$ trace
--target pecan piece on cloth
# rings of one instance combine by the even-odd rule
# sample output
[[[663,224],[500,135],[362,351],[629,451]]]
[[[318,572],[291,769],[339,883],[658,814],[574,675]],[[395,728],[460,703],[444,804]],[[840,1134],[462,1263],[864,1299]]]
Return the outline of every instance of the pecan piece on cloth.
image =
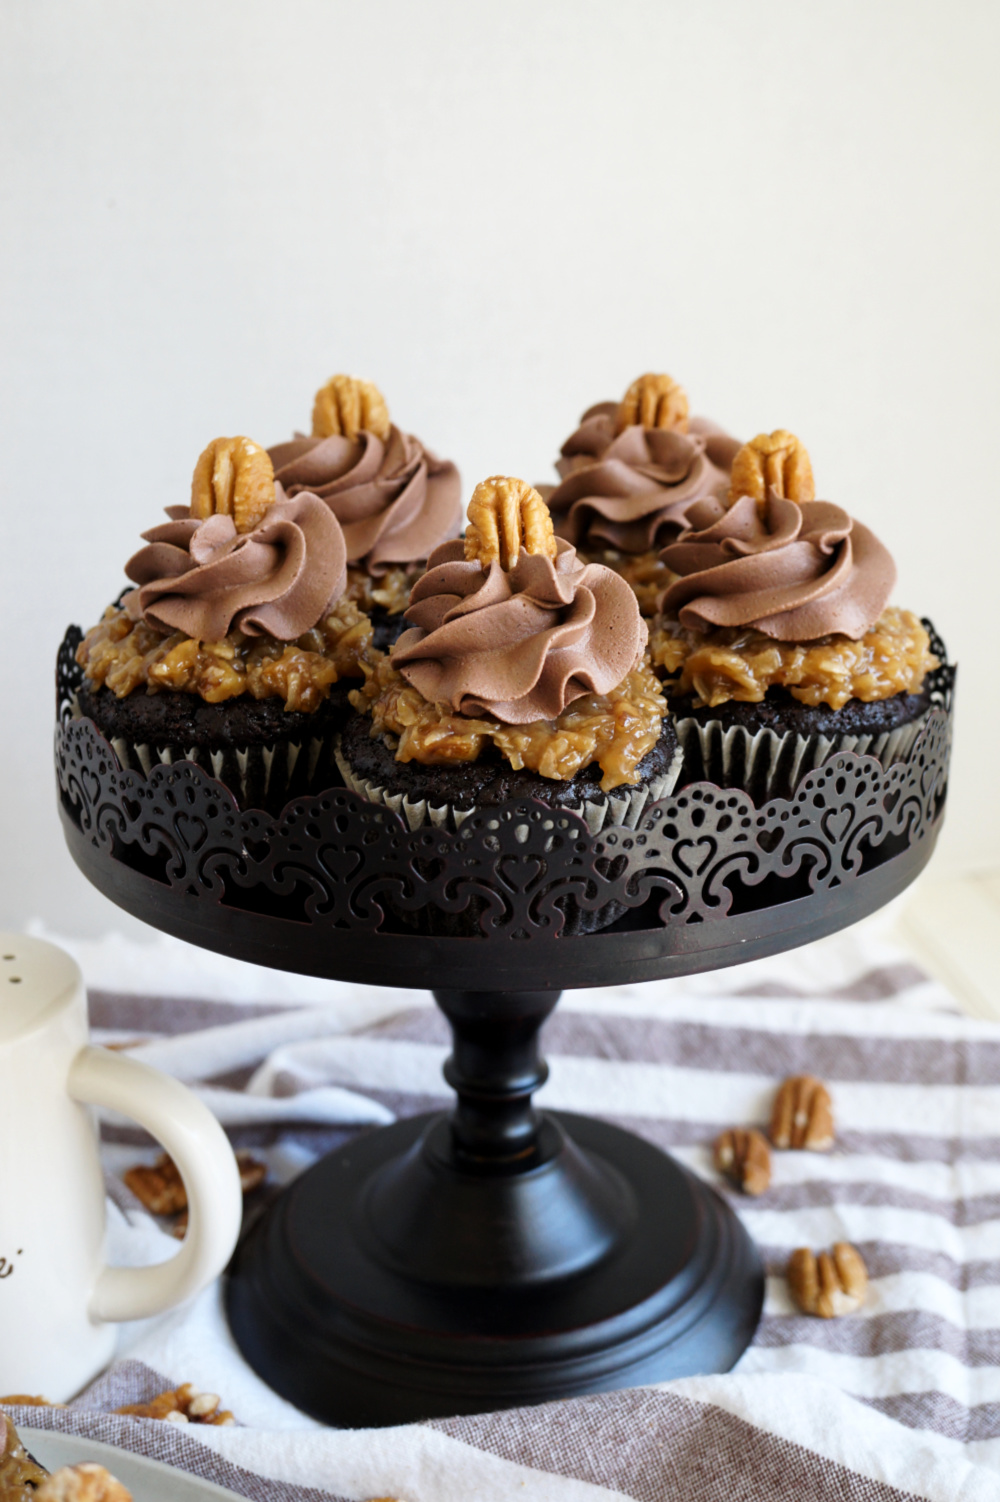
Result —
[[[773,1105],[769,1134],[772,1145],[780,1150],[801,1149],[823,1152],[832,1148],[834,1141],[834,1124],[830,1094],[823,1082],[811,1075],[788,1077],[779,1088]]]
[[[182,1178],[173,1160],[164,1152],[153,1166],[136,1165],[124,1172],[123,1179],[125,1184],[147,1210],[154,1214],[163,1215],[175,1214],[187,1208],[187,1197]]]
[[[175,1423],[194,1423],[216,1426],[230,1426],[235,1424],[235,1418],[231,1412],[222,1408],[220,1399],[217,1394],[199,1392],[191,1383],[185,1383],[175,1389],[165,1391],[146,1403],[125,1405],[113,1411],[119,1414],[149,1418]]]
[[[859,1253],[849,1242],[839,1242],[834,1245],[831,1252],[823,1251],[817,1256],[811,1249],[804,1247],[794,1251],[788,1263],[787,1280],[793,1300],[804,1313],[825,1318],[832,1318],[855,1312],[864,1304],[868,1285],[867,1269]]]
[[[521,552],[555,558],[557,550],[551,515],[539,492],[522,480],[497,474],[477,484],[468,508],[469,521],[465,536],[465,560],[478,561],[485,570],[496,560],[505,572],[513,568]]]
[[[770,434],[759,434],[738,451],[733,461],[729,497],[731,503],[745,495],[751,496],[762,506],[771,487],[782,498],[796,502],[815,500],[815,488],[811,462],[807,451],[799,439],[786,430],[777,430]]]
[[[379,389],[371,382],[352,376],[340,374],[334,376],[316,393],[312,417],[312,436],[323,438],[339,435],[353,441],[361,431],[369,431],[384,442],[389,436],[391,427],[387,405]]]
[[[636,379],[629,387],[619,407],[616,422],[616,431],[620,433],[630,426],[638,425],[646,428],[669,429],[681,432],[688,431],[689,405],[688,398],[683,388],[667,374],[647,373]]]
[[[237,532],[241,534],[252,532],[276,498],[272,461],[264,448],[245,437],[217,438],[207,445],[197,461],[192,479],[190,513],[192,518],[204,521],[217,514],[231,516]]]
[[[713,1159],[715,1168],[735,1183],[746,1193],[753,1196],[761,1194],[769,1187],[771,1180],[771,1153],[767,1142],[760,1130],[733,1128],[721,1133],[714,1144]]]
[[[147,1210],[156,1215],[171,1215],[175,1217],[170,1229],[172,1234],[180,1238],[186,1233],[188,1221],[188,1204],[186,1190],[177,1167],[168,1154],[163,1153],[153,1166],[135,1165],[123,1174],[125,1184]],[[247,1150],[239,1149],[235,1153],[243,1194],[247,1195],[263,1183],[267,1175],[267,1165],[256,1158]]]

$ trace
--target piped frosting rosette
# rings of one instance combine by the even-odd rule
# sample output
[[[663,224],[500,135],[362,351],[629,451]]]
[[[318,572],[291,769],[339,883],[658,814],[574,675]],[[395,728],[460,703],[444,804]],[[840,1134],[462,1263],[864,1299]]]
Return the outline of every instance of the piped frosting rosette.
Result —
[[[896,583],[896,569],[890,553],[871,531],[834,504],[823,501],[796,502],[782,497],[771,487],[762,510],[752,496],[741,496],[726,511],[718,502],[696,503],[689,512],[689,532],[662,550],[663,561],[680,577],[665,592],[660,603],[663,614],[690,628],[704,631],[729,627],[752,628],[779,641],[800,642],[835,633],[858,639],[878,620]]]
[[[580,426],[563,445],[556,467],[563,479],[547,497],[558,535],[583,548],[612,548],[631,555],[658,549],[685,529],[690,505],[710,495],[723,494],[728,487],[728,463],[739,444],[704,420],[694,419],[688,432],[632,425],[615,432],[617,403],[602,403],[585,413]]]
[[[677,716],[676,726],[685,754],[685,775],[744,787],[759,799],[790,794],[802,775],[841,750],[875,755],[886,764],[906,755],[922,725],[924,706],[916,700],[926,668],[935,666],[923,627],[907,612],[885,611],[897,578],[894,560],[876,535],[837,505],[813,499],[811,466],[798,440],[782,431],[747,444],[759,472],[746,493],[700,500],[689,509],[687,532],[664,548],[660,557],[677,578],[663,593],[653,636],[653,660],[662,660],[661,645],[684,639],[689,653],[675,686],[694,712]],[[887,666],[897,649],[919,659],[916,677],[902,670],[895,683]],[[743,450],[734,467],[734,490],[746,483]],[[780,688],[780,712],[768,688]],[[789,482],[791,467],[797,466],[798,481]]]
[[[178,631],[198,641],[218,642],[234,629],[248,636],[268,636],[291,642],[315,626],[341,594],[346,576],[346,549],[343,534],[334,516],[317,496],[304,492],[289,500],[275,501],[251,532],[238,533],[232,516],[215,514],[203,521],[191,517],[188,507],[167,507],[171,520],[142,534],[147,544],[127,562],[125,573],[138,587],[123,598],[126,614],[164,631]]]
[[[511,726],[555,718],[575,699],[587,693],[607,693],[641,660],[648,634],[628,586],[608,568],[581,562],[572,546],[559,540],[555,557],[521,552],[509,572],[494,560],[486,572],[478,562],[465,559],[463,542],[457,539],[436,549],[426,572],[415,584],[406,616],[411,628],[402,635],[391,654],[394,667],[429,701],[447,704],[454,712],[472,717],[488,714]]]
[[[377,577],[394,567],[423,562],[437,545],[459,533],[462,519],[460,480],[455,464],[435,457],[417,438],[392,425],[378,388],[350,377],[335,377],[317,394],[312,436],[301,435],[268,449],[278,483],[289,498],[304,490],[319,496],[337,517],[344,533],[348,562]]]
[[[687,394],[669,376],[648,374],[634,382],[620,403],[604,402],[587,410],[577,430],[564,442],[557,465],[562,483],[545,491],[557,534],[575,545],[585,556],[614,567],[632,585],[644,615],[654,615],[657,598],[668,578],[656,552],[686,528],[689,507],[703,498],[724,495],[729,485],[729,468],[739,444],[705,419],[689,418]]]

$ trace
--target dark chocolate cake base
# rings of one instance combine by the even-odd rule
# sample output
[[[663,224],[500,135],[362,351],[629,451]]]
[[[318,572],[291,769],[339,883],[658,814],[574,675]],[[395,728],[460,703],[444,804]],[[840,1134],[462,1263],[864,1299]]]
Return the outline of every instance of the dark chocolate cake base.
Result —
[[[343,785],[334,756],[335,735],[352,712],[347,695],[356,682],[345,680],[334,685],[328,698],[313,713],[287,712],[280,697],[257,700],[246,694],[213,706],[194,694],[171,691],[148,694],[140,689],[120,700],[106,686],[95,691],[87,684],[78,693],[80,714],[92,720],[111,744],[122,767],[148,774],[153,766],[191,760],[229,788],[241,808],[257,807],[277,814],[294,797]]]
[[[383,652],[388,652],[405,630],[410,628],[403,612],[392,614],[383,607],[375,606],[368,612],[373,628],[372,642],[375,648]]]
[[[638,765],[640,784],[624,786],[606,793],[600,788],[601,770],[596,764],[580,770],[573,779],[558,782],[526,769],[514,770],[492,745],[476,762],[438,765],[396,761],[395,753],[382,736],[371,737],[371,718],[357,713],[347,721],[339,739],[338,760],[345,784],[356,792],[397,812],[415,829],[425,825],[457,829],[470,814],[523,799],[535,799],[556,810],[568,810],[584,818],[592,834],[614,826],[634,827],[647,804],[671,792],[680,770],[681,754],[674,728],[668,717],[663,722],[659,740]],[[430,904],[409,910],[387,898],[391,907],[406,924],[424,933],[462,935],[478,933],[484,906],[473,898],[460,914],[447,913]],[[569,892],[562,903],[565,934],[585,934],[606,927],[626,910],[615,901],[589,911]]]
[[[613,816],[636,789],[626,786],[606,794],[601,788],[602,770],[596,763],[582,769],[569,781],[556,781],[527,769],[515,770],[491,744],[475,762],[429,765],[413,761],[400,763],[382,736],[370,736],[371,720],[367,715],[351,713],[341,734],[341,755],[357,778],[412,801],[421,800],[435,808],[446,807],[463,811],[493,806],[523,798],[536,798],[554,807],[578,810],[585,804],[610,805]],[[663,720],[660,738],[639,764],[640,785],[648,787],[668,777],[678,749],[678,739],[669,717]],[[624,819],[612,817],[610,822],[621,823]]]
[[[904,693],[878,701],[849,700],[841,709],[801,704],[786,688],[771,688],[760,703],[730,701],[714,707],[694,706],[691,695],[669,699],[684,754],[683,782],[710,780],[722,786],[741,787],[759,803],[778,797],[791,798],[800,779],[842,749],[874,756],[887,765],[906,756],[931,705],[929,689],[917,694]]]

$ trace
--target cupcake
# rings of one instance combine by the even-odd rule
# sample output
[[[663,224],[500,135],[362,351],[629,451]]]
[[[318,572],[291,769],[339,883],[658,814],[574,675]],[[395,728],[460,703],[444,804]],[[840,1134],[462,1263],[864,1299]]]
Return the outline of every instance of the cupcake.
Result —
[[[644,615],[650,618],[669,579],[659,551],[685,528],[688,508],[699,500],[727,493],[730,465],[739,444],[707,419],[689,417],[688,399],[682,388],[667,375],[646,374],[632,383],[621,403],[602,402],[586,410],[576,431],[563,444],[557,468],[562,478],[560,485],[543,492],[553,514],[556,534],[575,546],[580,557],[611,567],[632,585]]]
[[[413,581],[422,572],[429,554],[437,545],[459,534],[462,518],[459,474],[453,463],[437,459],[418,439],[391,424],[383,396],[371,382],[337,374],[315,394],[311,437],[301,435],[268,449],[278,483],[289,498],[304,490],[321,496],[341,524],[347,548],[348,570],[347,594],[373,621],[375,646],[386,649],[405,627],[403,616]]]
[[[938,666],[924,625],[911,613],[888,604],[897,577],[892,557],[872,532],[833,503],[816,501],[809,455],[796,437],[782,430],[758,436],[735,456],[728,499],[706,498],[688,509],[688,530],[662,551],[662,560],[677,578],[664,592],[650,638],[651,659],[664,684],[685,754],[685,780],[703,778],[749,791],[756,801],[790,796],[802,775],[844,750],[874,755],[886,765],[907,755],[930,707],[929,673]]]
[[[350,696],[360,712],[343,727],[338,760],[346,785],[402,814],[414,829],[426,823],[455,830],[473,812],[528,797],[582,816],[593,834],[612,824],[634,826],[648,801],[664,796],[674,785],[682,759],[659,685],[646,659],[647,630],[630,587],[613,570],[580,560],[572,546],[554,536],[549,512],[537,491],[519,480],[497,476],[479,484],[471,500],[466,538],[440,545],[413,589],[406,630],[360,691]],[[611,922],[618,912],[584,913],[567,904],[567,932]]]
[[[362,680],[374,661],[371,622],[346,594],[346,546],[341,526],[325,501],[305,490],[288,499],[276,485],[267,451],[244,437],[215,439],[202,453],[194,472],[190,505],[166,507],[170,520],[143,534],[145,543],[124,569],[133,585],[85,637],[76,655],[86,677],[76,706],[110,741],[122,767],[148,773],[153,765],[192,760],[227,785],[241,805],[279,810],[289,797],[340,783],[333,756],[333,736],[349,712],[348,684]]]

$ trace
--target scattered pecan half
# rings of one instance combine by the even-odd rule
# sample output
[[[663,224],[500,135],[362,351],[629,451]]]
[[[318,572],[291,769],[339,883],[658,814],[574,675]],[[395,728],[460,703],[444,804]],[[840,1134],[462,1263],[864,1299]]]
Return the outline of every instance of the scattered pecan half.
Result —
[[[497,475],[480,482],[473,493],[468,509],[468,525],[465,535],[465,559],[479,562],[485,569],[496,560],[505,571],[513,567],[521,551],[555,557],[557,550],[551,515],[540,494],[523,480]]]
[[[177,1166],[168,1154],[163,1152],[153,1166],[135,1165],[123,1174],[124,1182],[144,1207],[153,1214],[176,1216],[171,1228],[173,1234],[183,1236],[187,1227],[188,1200],[185,1187]],[[267,1174],[267,1165],[256,1159],[247,1150],[239,1149],[235,1153],[243,1194],[248,1194],[263,1182]]]
[[[248,533],[256,527],[275,498],[273,466],[266,450],[246,437],[214,439],[200,455],[193,474],[190,511],[192,518],[205,520],[216,514],[231,515],[238,533]]]
[[[217,1394],[199,1392],[191,1383],[185,1383],[178,1387],[159,1394],[147,1403],[126,1405],[113,1410],[119,1414],[137,1416],[177,1423],[196,1423],[215,1426],[230,1426],[236,1423],[232,1412],[221,1408],[221,1401]]]
[[[316,393],[312,417],[312,433],[314,437],[342,436],[354,440],[362,430],[371,432],[384,441],[389,435],[391,425],[387,406],[381,392],[373,383],[357,377],[340,374],[334,376]]]
[[[187,1207],[186,1189],[178,1169],[170,1156],[163,1153],[153,1166],[135,1165],[124,1172],[123,1179],[126,1185],[147,1210],[154,1214],[163,1215],[175,1214]]]
[[[737,452],[732,464],[730,494],[731,503],[744,495],[752,496],[762,506],[770,486],[782,497],[797,502],[810,501],[815,498],[815,488],[810,458],[804,446],[797,437],[786,430],[777,430],[770,434],[759,434]]]
[[[668,375],[648,373],[636,379],[629,387],[618,409],[616,429],[619,433],[630,426],[639,425],[648,428],[671,429],[682,432],[688,431],[689,404],[687,396],[682,387]]]
[[[801,1149],[816,1151],[828,1151],[834,1144],[834,1127],[831,1098],[826,1086],[813,1075],[788,1077],[779,1088],[774,1101],[769,1131],[771,1142],[778,1150]]]
[[[864,1262],[857,1250],[849,1242],[837,1242],[831,1252],[823,1251],[817,1256],[810,1248],[802,1247],[793,1252],[787,1268],[787,1280],[794,1301],[804,1313],[825,1318],[831,1318],[854,1312],[864,1304],[868,1285],[868,1276]]]
[[[716,1169],[727,1176],[746,1193],[753,1196],[763,1193],[771,1183],[771,1156],[767,1141],[759,1130],[734,1128],[722,1132],[715,1142],[713,1156]]]
[[[39,1502],[132,1502],[132,1497],[127,1488],[99,1464],[85,1462],[76,1465],[63,1467],[46,1476],[34,1495]]]

